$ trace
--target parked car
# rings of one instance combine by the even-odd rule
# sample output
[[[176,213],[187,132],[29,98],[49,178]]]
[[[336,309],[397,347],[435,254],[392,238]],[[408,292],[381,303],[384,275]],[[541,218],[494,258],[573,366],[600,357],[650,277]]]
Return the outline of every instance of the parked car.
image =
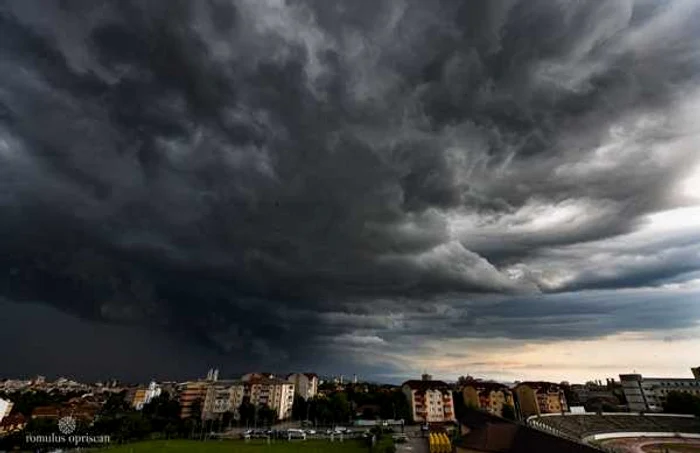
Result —
[[[317,433],[316,431],[312,429],[308,429],[307,431],[306,429],[306,434],[309,435],[316,435]]]
[[[303,430],[299,429],[289,429],[287,432],[289,437],[299,439],[306,439],[306,434]]]

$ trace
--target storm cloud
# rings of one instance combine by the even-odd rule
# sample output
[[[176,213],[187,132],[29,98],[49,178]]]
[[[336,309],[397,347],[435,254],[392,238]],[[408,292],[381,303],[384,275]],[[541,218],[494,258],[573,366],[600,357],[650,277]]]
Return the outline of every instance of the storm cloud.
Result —
[[[650,294],[626,301],[617,290],[682,284],[700,270],[700,248],[694,206],[700,202],[698,141],[700,109],[700,2],[694,0],[526,1],[377,1],[265,0],[149,1],[16,0],[0,4],[0,293],[18,310],[35,301],[88,321],[138,326],[188,339],[241,367],[298,367],[332,363],[332,350],[360,351],[399,348],[400,338],[427,339],[449,331],[453,337],[579,338],[650,329],[661,316],[665,329],[687,328],[700,319],[686,296]],[[659,219],[676,212],[686,227],[670,228]],[[659,312],[661,298],[676,309]]]

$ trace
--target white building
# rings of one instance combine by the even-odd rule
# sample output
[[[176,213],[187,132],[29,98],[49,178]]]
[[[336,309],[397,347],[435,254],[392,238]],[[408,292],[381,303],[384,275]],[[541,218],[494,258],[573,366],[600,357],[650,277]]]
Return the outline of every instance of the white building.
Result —
[[[284,380],[266,378],[251,378],[246,384],[246,396],[250,396],[250,402],[257,406],[266,405],[277,412],[279,420],[283,420],[291,418],[295,389],[295,384]]]
[[[445,422],[456,422],[451,387],[443,381],[428,380],[426,375],[422,380],[409,380],[402,385],[402,391],[406,396],[411,407],[414,422],[438,423]]]
[[[0,398],[0,423],[4,417],[9,416],[13,406],[13,402],[6,400]]]
[[[624,374],[620,376],[622,388],[628,404],[629,409],[634,412],[649,411],[662,411],[668,394],[671,392],[683,392],[695,395],[700,397],[700,379],[694,378],[646,378],[639,374]]]
[[[307,400],[316,396],[318,392],[319,379],[317,375],[313,373],[294,373],[287,376],[287,381],[293,383],[295,386],[295,391],[297,395]]]

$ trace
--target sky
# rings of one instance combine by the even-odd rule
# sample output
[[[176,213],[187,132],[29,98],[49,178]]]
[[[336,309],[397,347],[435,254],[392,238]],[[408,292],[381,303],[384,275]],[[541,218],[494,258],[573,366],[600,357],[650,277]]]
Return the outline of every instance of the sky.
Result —
[[[427,372],[449,381],[463,375],[509,381],[530,379],[581,382],[636,371],[645,375],[690,377],[690,367],[700,364],[700,276],[700,0],[353,0],[60,1],[12,0],[0,3],[0,344],[2,376],[68,375],[83,379],[183,379],[203,376],[209,367],[220,367],[222,377],[250,371],[292,372],[305,370],[395,383]]]

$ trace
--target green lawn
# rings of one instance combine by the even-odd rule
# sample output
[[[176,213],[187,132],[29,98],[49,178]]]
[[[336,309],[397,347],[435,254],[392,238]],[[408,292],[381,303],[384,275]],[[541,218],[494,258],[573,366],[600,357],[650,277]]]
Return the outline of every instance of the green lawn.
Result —
[[[263,440],[252,440],[248,443],[242,440],[212,441],[205,442],[181,440],[172,440],[168,441],[160,441],[144,442],[108,448],[100,451],[106,453],[164,453],[168,452],[183,453],[319,453],[366,453],[369,449],[359,441],[331,442],[327,440],[289,441],[277,441],[269,445]]]

